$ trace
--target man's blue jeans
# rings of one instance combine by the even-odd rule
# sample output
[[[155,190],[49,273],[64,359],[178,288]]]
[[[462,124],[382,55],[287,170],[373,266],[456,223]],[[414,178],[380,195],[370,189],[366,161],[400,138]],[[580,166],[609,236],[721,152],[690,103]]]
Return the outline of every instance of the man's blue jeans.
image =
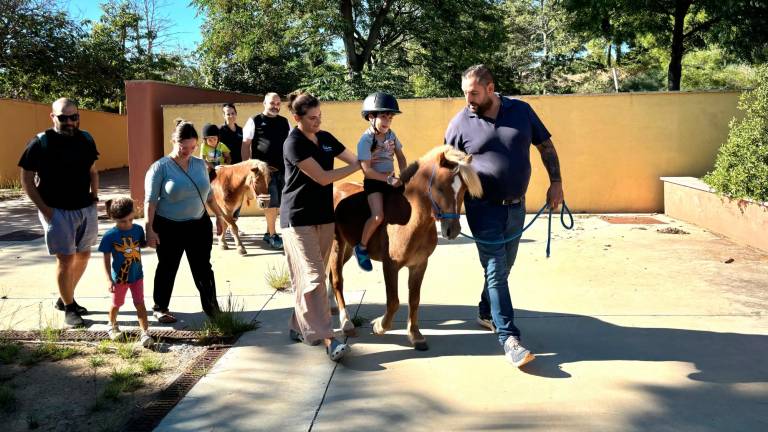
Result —
[[[520,338],[520,331],[514,324],[514,311],[511,300],[508,281],[509,274],[516,257],[520,239],[518,238],[503,244],[488,244],[476,243],[480,260],[485,272],[485,281],[479,305],[479,314],[485,316],[490,315],[496,328],[499,341],[502,345],[510,335]],[[525,217],[525,201],[514,205],[501,205],[482,200],[470,200],[465,201],[466,216],[473,236],[483,240],[501,240],[519,234],[524,225]]]

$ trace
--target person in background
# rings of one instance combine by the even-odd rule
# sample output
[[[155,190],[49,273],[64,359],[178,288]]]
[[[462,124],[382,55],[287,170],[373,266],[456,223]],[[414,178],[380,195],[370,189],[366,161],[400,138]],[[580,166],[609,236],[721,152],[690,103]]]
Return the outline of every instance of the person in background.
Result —
[[[290,130],[289,124],[286,118],[279,115],[281,100],[277,93],[269,93],[265,96],[263,112],[249,119],[243,130],[243,161],[252,158],[265,161],[268,165],[276,170],[271,173],[269,188],[270,200],[268,206],[264,210],[267,226],[267,231],[262,239],[274,249],[283,249],[283,241],[276,229],[276,221],[282,198],[282,194],[285,183],[285,166],[283,160],[283,146]]]
[[[230,149],[231,164],[235,164],[242,161],[242,153],[241,149],[243,140],[243,129],[236,123],[237,119],[237,111],[236,106],[232,103],[226,103],[222,105],[222,111],[224,122],[219,128],[219,140]]]
[[[215,177],[215,167],[219,165],[231,163],[230,150],[227,146],[219,141],[219,128],[215,125],[208,123],[203,126],[203,143],[201,146],[201,158],[206,164],[208,168],[209,176],[211,180]]]
[[[56,275],[59,297],[55,304],[56,309],[64,311],[66,326],[81,326],[85,323],[81,317],[89,312],[76,302],[74,296],[75,289],[87,266],[93,245],[97,243],[98,231],[98,221],[96,204],[98,200],[99,178],[95,163],[99,155],[92,136],[79,128],[80,116],[76,102],[66,98],[60,98],[53,103],[50,115],[53,124],[52,128],[40,133],[29,142],[18,163],[21,169],[20,178],[23,189],[38,209],[38,216],[44,231],[48,254],[56,256],[57,266]]]

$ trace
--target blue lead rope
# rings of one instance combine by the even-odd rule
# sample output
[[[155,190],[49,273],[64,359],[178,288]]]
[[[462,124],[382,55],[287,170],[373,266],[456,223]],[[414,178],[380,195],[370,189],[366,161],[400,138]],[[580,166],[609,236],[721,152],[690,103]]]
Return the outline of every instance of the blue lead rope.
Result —
[[[521,237],[524,232],[530,227],[543,212],[545,209],[549,209],[548,216],[548,235],[546,251],[547,258],[550,258],[551,226],[552,210],[546,202],[530,222],[518,233],[510,237],[499,240],[495,240],[481,239],[468,235],[463,232],[459,234],[478,243],[494,245],[503,244]],[[563,227],[569,230],[573,228],[574,224],[574,220],[570,210],[564,201],[563,201],[560,213],[560,220]],[[571,223],[567,225],[564,218],[566,211]]]

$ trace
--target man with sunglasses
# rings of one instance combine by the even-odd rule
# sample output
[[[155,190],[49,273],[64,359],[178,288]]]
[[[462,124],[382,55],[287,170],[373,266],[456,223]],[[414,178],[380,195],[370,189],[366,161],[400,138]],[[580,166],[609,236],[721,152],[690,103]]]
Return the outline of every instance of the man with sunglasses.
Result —
[[[29,142],[18,164],[21,169],[21,179],[22,187],[38,209],[38,216],[45,232],[45,239],[48,253],[57,257],[57,269],[56,276],[60,297],[56,303],[56,308],[65,312],[65,324],[69,326],[83,326],[82,316],[88,311],[74,300],[75,288],[86,268],[90,255],[91,246],[97,243],[98,227],[96,204],[98,200],[98,173],[94,164],[99,155],[92,137],[87,132],[79,130],[79,112],[75,102],[66,98],[60,98],[53,103],[51,117],[54,127],[39,134]]]

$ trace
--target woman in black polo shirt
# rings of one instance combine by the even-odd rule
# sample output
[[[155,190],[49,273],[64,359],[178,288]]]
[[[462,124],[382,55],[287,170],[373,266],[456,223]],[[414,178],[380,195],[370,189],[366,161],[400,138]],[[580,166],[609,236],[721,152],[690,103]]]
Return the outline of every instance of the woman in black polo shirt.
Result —
[[[326,273],[334,232],[333,194],[332,183],[345,177],[360,169],[360,164],[355,154],[348,150],[330,133],[320,130],[321,114],[318,100],[309,93],[290,94],[289,107],[297,126],[291,130],[284,144],[285,184],[280,211],[280,223],[284,238],[284,248],[289,265],[291,279],[296,295],[295,309],[291,320],[290,337],[294,340],[316,345],[322,341],[331,360],[338,361],[350,350],[349,346],[334,339],[330,307],[326,287]],[[349,164],[343,168],[333,169],[334,157]]]

